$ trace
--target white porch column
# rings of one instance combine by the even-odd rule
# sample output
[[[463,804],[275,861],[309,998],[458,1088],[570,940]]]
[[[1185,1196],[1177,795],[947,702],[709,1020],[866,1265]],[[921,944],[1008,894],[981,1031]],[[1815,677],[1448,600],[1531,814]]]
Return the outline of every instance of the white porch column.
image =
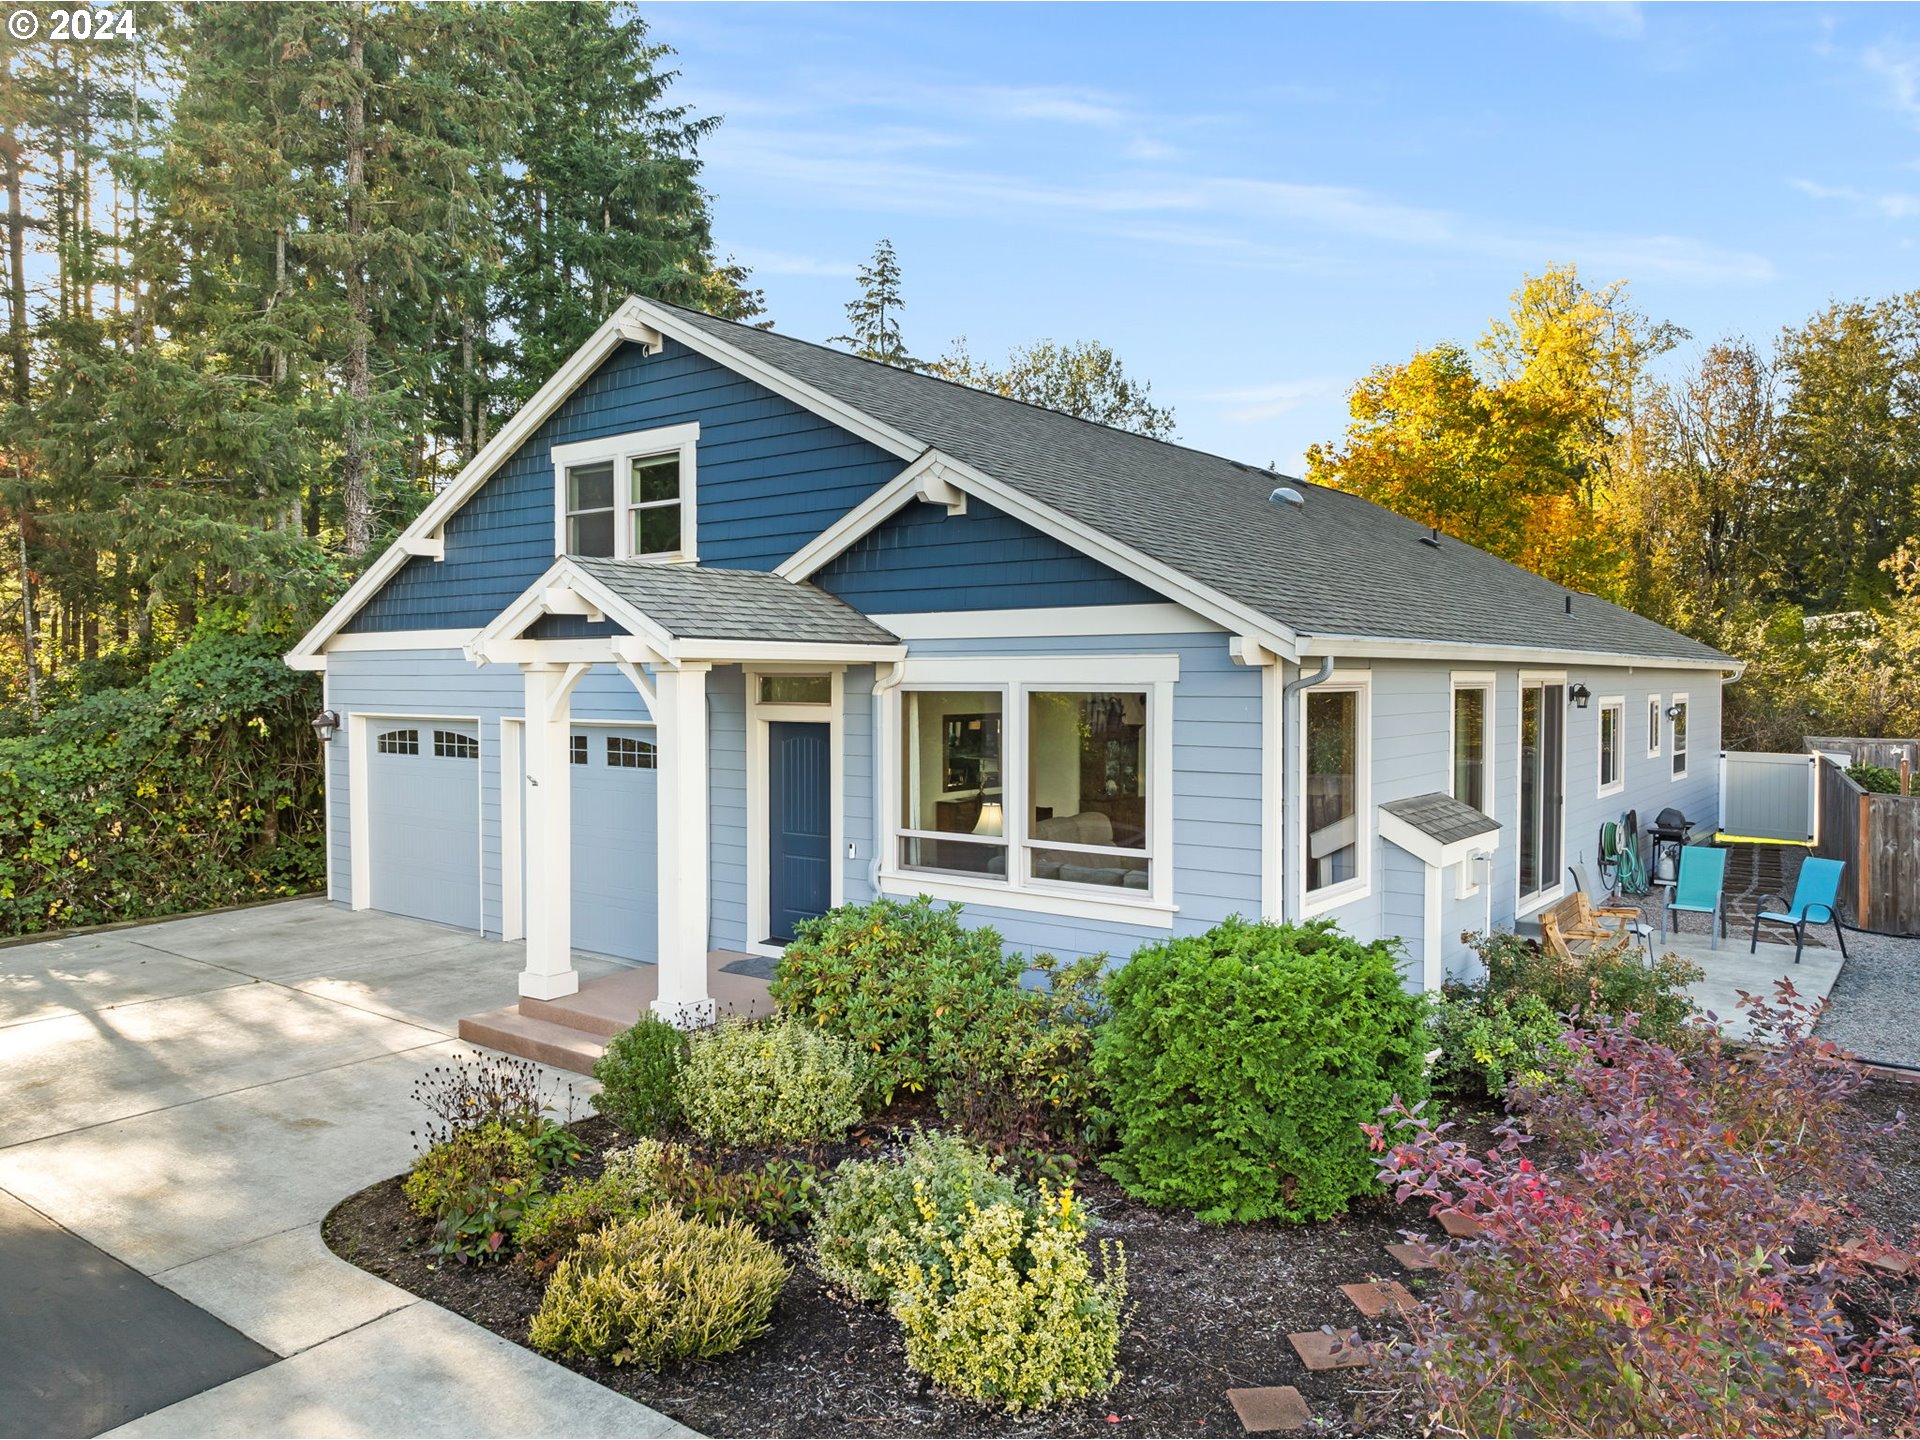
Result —
[[[658,996],[653,1005],[655,1013],[681,1026],[707,1023],[714,1016],[714,1002],[708,990],[709,809],[708,738],[706,687],[709,664],[685,664],[677,668],[658,667],[655,672],[656,707],[654,711],[658,760]]]
[[[518,981],[521,996],[550,1001],[577,992],[580,980],[571,963],[571,780],[569,747],[571,690],[588,666],[523,663],[525,699],[524,750],[525,965]]]

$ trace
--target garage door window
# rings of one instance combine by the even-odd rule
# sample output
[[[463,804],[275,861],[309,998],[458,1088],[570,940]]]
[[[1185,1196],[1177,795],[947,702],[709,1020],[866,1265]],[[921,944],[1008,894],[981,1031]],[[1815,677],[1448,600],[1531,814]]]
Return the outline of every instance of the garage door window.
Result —
[[[589,751],[588,738],[583,735],[575,735],[570,738],[570,760],[572,764],[585,765],[589,763]]]
[[[655,745],[644,741],[616,736],[607,738],[607,765],[614,768],[629,768],[656,769]]]
[[[401,729],[381,733],[377,739],[377,751],[382,754],[411,755],[419,755],[419,735],[416,729]]]
[[[477,738],[458,732],[434,730],[434,753],[437,758],[475,760],[479,759],[479,743]]]

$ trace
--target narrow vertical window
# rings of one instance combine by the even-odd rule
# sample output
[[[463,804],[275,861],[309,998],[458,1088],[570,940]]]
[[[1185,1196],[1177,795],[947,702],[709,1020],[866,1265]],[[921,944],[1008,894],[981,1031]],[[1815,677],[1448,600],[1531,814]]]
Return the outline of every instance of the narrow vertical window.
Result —
[[[1519,887],[1522,903],[1558,884],[1561,863],[1564,804],[1564,684],[1523,681],[1520,694],[1520,728]]]
[[[567,553],[578,556],[609,557],[615,554],[614,462],[607,461],[568,468],[566,482],[567,504]]]
[[[1485,813],[1489,810],[1487,769],[1489,696],[1486,688],[1461,686],[1453,691],[1452,793],[1455,798]]]
[[[1659,695],[1649,696],[1647,704],[1646,723],[1646,752],[1649,758],[1656,757],[1661,753],[1662,706]]]
[[[1598,764],[1599,792],[1603,795],[1616,793],[1624,788],[1625,736],[1625,700],[1604,700],[1599,708],[1599,751]]]
[[[1688,770],[1688,724],[1690,704],[1685,696],[1675,696],[1672,705],[1672,774],[1674,778],[1684,777]]]
[[[1308,895],[1358,878],[1359,872],[1360,819],[1358,809],[1359,773],[1359,694],[1352,690],[1315,689],[1307,692],[1305,734],[1306,756],[1306,888]]]

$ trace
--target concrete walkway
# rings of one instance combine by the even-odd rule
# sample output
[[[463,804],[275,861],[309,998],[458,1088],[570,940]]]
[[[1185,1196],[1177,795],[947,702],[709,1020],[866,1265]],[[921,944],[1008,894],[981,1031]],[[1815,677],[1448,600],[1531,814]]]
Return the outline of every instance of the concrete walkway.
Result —
[[[305,901],[0,950],[0,1095],[0,1190],[281,1358],[107,1432],[141,1436],[349,1435],[665,1436],[693,1431],[335,1258],[320,1241],[319,1221],[346,1194],[407,1167],[422,1115],[408,1094],[430,1064],[471,1049],[453,1039],[459,1016],[512,999],[521,952],[456,930]],[[617,968],[582,956],[583,976]]]

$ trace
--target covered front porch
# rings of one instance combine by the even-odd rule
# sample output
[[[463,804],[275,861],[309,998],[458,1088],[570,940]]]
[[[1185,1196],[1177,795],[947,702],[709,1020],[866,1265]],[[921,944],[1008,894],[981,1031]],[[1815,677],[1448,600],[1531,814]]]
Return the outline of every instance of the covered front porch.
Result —
[[[628,1025],[644,1007],[682,1026],[705,1023],[727,1006],[751,1006],[759,997],[742,983],[766,984],[753,964],[791,916],[778,915],[775,873],[801,873],[812,914],[838,902],[842,887],[844,680],[848,667],[896,663],[906,652],[900,640],[831,594],[769,574],[628,560],[564,557],[468,644],[466,655],[475,665],[516,665],[524,684],[524,716],[507,743],[501,778],[501,869],[506,936],[526,941],[517,1006],[463,1023],[500,1037],[560,1044],[537,1026],[563,1026],[592,1036],[618,1015]],[[654,962],[583,986],[575,959],[578,864],[621,875],[620,854],[577,853],[584,840],[574,823],[575,789],[587,775],[588,741],[576,731],[571,703],[577,685],[598,665],[618,670],[638,694],[652,735],[632,745],[632,762],[652,771],[651,856],[635,848],[633,874],[622,876],[633,924],[651,924],[651,943],[636,947]],[[767,745],[782,724],[803,732],[804,800],[818,817],[803,855],[782,851],[769,816],[782,803]],[[739,936],[715,946],[716,879],[730,896],[747,891]],[[730,697],[745,693],[741,732],[717,733],[713,723],[716,674]],[[726,835],[715,836],[715,815],[725,809]]]

